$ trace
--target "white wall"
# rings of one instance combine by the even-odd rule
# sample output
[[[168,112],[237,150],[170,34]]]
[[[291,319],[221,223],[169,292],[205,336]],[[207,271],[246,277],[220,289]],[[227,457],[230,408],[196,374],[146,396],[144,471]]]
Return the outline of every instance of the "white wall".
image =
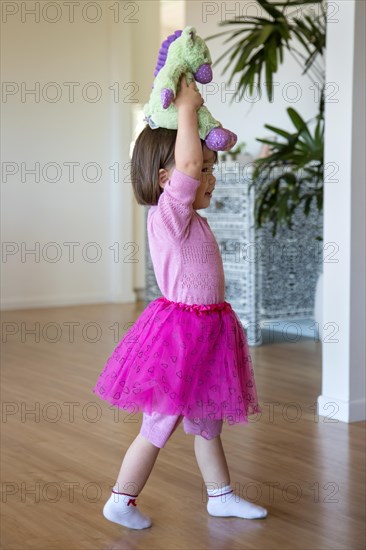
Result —
[[[325,162],[336,162],[338,166],[337,181],[325,183],[324,212],[324,243],[333,243],[332,261],[324,262],[324,306],[323,315],[324,323],[328,323],[327,339],[323,344],[323,365],[322,394],[318,399],[320,415],[348,422],[366,419],[365,408],[365,335],[366,331],[365,314],[365,163],[366,140],[365,135],[365,38],[365,3],[353,0],[335,2],[338,23],[328,24],[327,71],[327,81],[339,83],[338,103],[326,103]]]
[[[2,24],[2,79],[8,83],[9,94],[2,106],[2,162],[8,173],[2,180],[2,234],[3,246],[1,292],[3,308],[16,308],[111,301],[134,301],[133,288],[145,286],[145,255],[144,209],[135,203],[128,175],[130,146],[135,128],[132,113],[148,100],[162,34],[192,23],[203,37],[216,32],[223,12],[204,18],[201,7],[208,2],[190,1],[185,5],[186,17],[184,21],[184,2],[163,2],[143,1],[121,2],[118,16],[110,9],[111,3],[99,2],[100,14],[91,8],[84,9],[88,2],[80,2],[73,15],[61,2],[58,14],[52,6],[45,11],[41,2],[38,14],[29,13],[36,3],[8,3],[8,12]],[[247,142],[254,155],[259,147],[254,138],[263,134],[264,121],[286,126],[285,103],[282,96],[271,105],[264,99],[247,115],[249,103],[229,105],[230,95],[222,98],[215,87],[224,87],[228,75],[220,76],[218,66],[214,74],[213,94],[205,99],[215,116]],[[301,82],[297,66],[290,59],[283,70],[286,74],[285,83],[296,79]],[[223,49],[219,39],[208,42],[213,58],[217,58]],[[95,182],[86,181],[97,174],[91,167],[84,177],[82,170],[89,163],[97,163],[101,174]],[[301,113],[311,116],[315,108],[308,96],[302,102]],[[21,95],[21,85],[30,90],[39,82],[40,92],[36,102],[33,94]],[[39,162],[40,177],[38,182],[31,173],[22,174],[22,168],[31,169]],[[70,101],[67,82],[76,82],[74,102]],[[67,163],[76,162],[75,181],[70,180]],[[101,94],[99,101],[92,101],[95,88],[88,83],[96,83]],[[74,262],[70,261],[69,245],[76,242]],[[57,171],[48,163],[56,163],[60,176],[59,181],[46,181],[55,177]],[[119,167],[119,181],[115,181],[115,173],[110,166]],[[21,251],[37,249],[37,254],[22,255]],[[61,94],[58,101],[51,101],[57,89]],[[247,2],[235,2],[243,8]],[[304,79],[304,90],[309,83]],[[120,96],[114,96],[118,87]]]
[[[221,73],[228,62],[229,56],[225,56],[221,62],[213,68],[213,81],[207,85],[199,85],[200,90],[206,101],[206,105],[211,111],[214,117],[220,121],[225,127],[235,132],[238,136],[238,141],[243,141],[247,143],[248,151],[255,157],[259,152],[261,145],[255,138],[261,138],[272,134],[264,127],[264,123],[286,129],[295,130],[286,112],[287,107],[292,107],[300,112],[306,120],[311,118],[317,114],[318,108],[314,93],[309,87],[313,85],[307,76],[301,76],[302,69],[286,51],[284,55],[285,62],[274,77],[275,87],[273,102],[269,102],[264,92],[261,99],[250,98],[249,94],[240,101],[231,102],[233,95],[230,91],[235,91],[235,85],[239,80],[238,75],[228,87],[228,83],[231,73],[230,69],[221,76]],[[217,2],[187,0],[186,7],[186,24],[196,27],[198,34],[205,39],[209,36],[239,27],[226,25],[219,26],[219,22],[235,18],[235,16],[261,14],[256,8],[252,0],[241,1]],[[214,62],[238,40],[236,39],[224,44],[229,34],[206,41]]]
[[[137,116],[149,98],[151,90],[157,58],[157,53],[160,46],[160,4],[158,0],[155,0],[147,2],[143,0],[137,3],[139,9],[138,14],[138,23],[134,26],[131,36],[132,58],[133,62],[132,67],[133,80],[138,88],[138,102],[133,104],[132,115],[132,125],[131,142],[137,137],[139,130],[135,123],[138,123]],[[145,235],[145,208],[138,204],[133,197],[133,241],[136,247],[138,262],[133,264],[133,277],[132,288],[141,289],[145,287],[145,254],[146,250]]]
[[[57,13],[54,7],[43,12],[43,3],[7,3],[9,11],[2,24],[2,78],[10,92],[2,105],[2,167],[16,172],[2,178],[2,238],[3,244],[1,292],[4,309],[40,306],[134,300],[133,288],[141,275],[132,259],[141,260],[141,251],[134,254],[140,242],[134,231],[134,201],[128,175],[129,149],[133,129],[131,125],[131,110],[136,101],[145,101],[151,84],[159,41],[159,2],[121,2],[119,16],[109,8],[113,3],[97,2],[100,13],[90,8],[83,10],[89,2],[81,2],[75,8],[73,17],[62,2]],[[35,182],[33,174],[25,174],[22,182],[21,167],[34,168],[35,162],[40,164],[40,181]],[[30,93],[22,99],[20,90],[22,84],[29,90],[39,83],[40,93],[36,100]],[[84,178],[82,170],[89,162],[98,165],[101,174],[95,182],[86,181],[97,174],[91,167]],[[59,182],[46,181],[56,176],[56,170],[50,167],[44,178],[42,172],[49,163],[56,163],[60,174]],[[70,102],[66,82],[77,82],[74,102]],[[81,243],[75,249],[75,262],[70,262],[67,242]],[[67,162],[80,163],[75,169],[75,181],[70,181]],[[99,100],[92,102],[95,87],[84,88],[91,82],[96,83],[101,95]],[[31,250],[39,248],[39,254],[22,256],[21,247]],[[40,12],[33,15],[24,11],[38,4]],[[120,168],[119,181],[114,181],[113,165]],[[115,242],[120,254],[118,259],[110,248]],[[57,88],[61,94],[58,101],[51,101]],[[92,242],[96,243],[101,257],[93,263],[97,250]],[[118,100],[114,93],[118,87],[120,94]],[[56,86],[46,87],[52,81]]]
[[[174,33],[176,30],[183,29],[186,25],[185,19],[186,13],[186,0],[160,0],[160,42],[163,42],[169,35]]]

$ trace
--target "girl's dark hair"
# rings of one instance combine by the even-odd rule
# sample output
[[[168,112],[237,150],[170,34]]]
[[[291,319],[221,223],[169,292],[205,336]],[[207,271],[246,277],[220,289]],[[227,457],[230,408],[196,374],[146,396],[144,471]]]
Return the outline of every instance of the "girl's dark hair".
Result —
[[[131,165],[131,178],[134,194],[138,204],[143,205],[157,205],[160,196],[165,190],[159,186],[159,170],[164,169],[169,170],[175,163],[175,145],[177,134],[177,130],[161,128],[152,129],[147,124],[136,140],[133,151]],[[217,162],[217,152],[215,152],[216,156]]]
[[[151,129],[147,124],[137,138],[133,149],[131,169],[131,179],[134,192],[138,204],[145,205],[157,205],[159,197],[163,191],[159,184],[159,171],[161,168],[170,169],[175,161],[174,155],[177,130],[173,130],[162,128]]]

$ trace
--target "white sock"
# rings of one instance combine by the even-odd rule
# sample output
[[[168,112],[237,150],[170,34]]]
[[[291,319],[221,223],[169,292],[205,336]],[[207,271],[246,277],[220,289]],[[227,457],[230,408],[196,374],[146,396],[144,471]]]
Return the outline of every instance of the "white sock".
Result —
[[[210,515],[224,517],[238,517],[246,519],[255,519],[267,517],[267,510],[244,499],[235,494],[231,486],[227,485],[221,489],[207,489],[208,497],[207,510]]]
[[[143,529],[151,526],[151,520],[139,511],[136,504],[136,499],[138,495],[130,495],[126,493],[118,493],[113,490],[109,499],[104,506],[103,510],[103,514],[106,519],[132,529]]]

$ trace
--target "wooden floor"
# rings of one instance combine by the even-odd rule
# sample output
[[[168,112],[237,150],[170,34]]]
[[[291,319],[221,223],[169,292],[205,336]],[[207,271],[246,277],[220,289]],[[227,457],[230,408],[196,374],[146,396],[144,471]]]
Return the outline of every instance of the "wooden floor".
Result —
[[[245,498],[268,508],[269,516],[262,520],[211,517],[207,514],[205,491],[193,453],[193,436],[186,435],[181,425],[161,453],[152,474],[138,501],[141,510],[152,517],[153,527],[142,531],[129,530],[103,519],[102,509],[114,483],[125,451],[139,431],[140,415],[128,417],[97,398],[91,390],[111,351],[142,309],[132,304],[123,306],[105,305],[71,307],[4,312],[2,316],[3,341],[1,370],[2,378],[2,549],[72,550],[91,549],[269,549],[329,549],[356,550],[365,548],[365,423],[347,424],[315,416],[315,402],[321,391],[321,345],[310,339],[299,343],[274,343],[251,349],[259,397],[263,412],[261,417],[245,426],[224,427],[222,438],[230,469],[232,486]]]

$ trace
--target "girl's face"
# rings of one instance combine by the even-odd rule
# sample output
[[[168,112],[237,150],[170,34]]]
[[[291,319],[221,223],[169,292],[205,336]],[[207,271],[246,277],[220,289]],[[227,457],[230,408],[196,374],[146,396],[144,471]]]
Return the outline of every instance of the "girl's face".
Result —
[[[200,184],[196,192],[195,200],[193,203],[193,209],[202,209],[207,208],[210,204],[211,199],[211,195],[215,187],[216,179],[213,173],[213,169],[215,161],[215,153],[204,145],[203,146],[203,163],[200,180]]]
[[[213,169],[215,162],[215,153],[204,145],[203,146],[203,164],[200,179],[200,184],[197,189],[195,199],[192,206],[194,210],[207,208],[210,204],[211,198],[211,194],[215,187],[216,178],[213,174]],[[160,172],[164,173],[161,180],[161,186],[164,187],[167,179],[171,178],[174,168],[174,166],[168,170],[161,169]]]

